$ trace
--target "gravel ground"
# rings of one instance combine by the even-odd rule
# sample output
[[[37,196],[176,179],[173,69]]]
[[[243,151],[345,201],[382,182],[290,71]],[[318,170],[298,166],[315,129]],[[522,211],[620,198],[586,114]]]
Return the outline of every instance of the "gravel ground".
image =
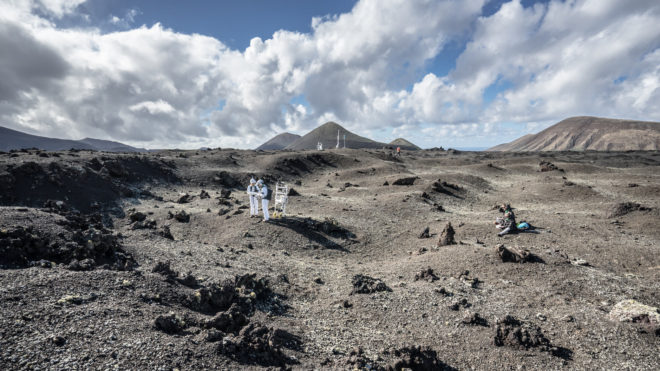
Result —
[[[431,151],[406,152],[400,159],[378,150],[343,150],[323,151],[166,151],[141,155],[76,151],[54,152],[24,151],[0,154],[0,368],[5,369],[285,369],[583,369],[660,370],[660,152],[506,153]],[[288,182],[300,195],[289,197],[288,216],[266,222],[250,216],[244,188],[251,176],[263,178],[270,187],[278,179]],[[501,203],[510,203],[517,217],[535,226],[534,231],[498,237],[493,223]],[[503,262],[497,247],[524,252],[525,263]],[[455,231],[454,244],[437,245],[449,222]],[[428,236],[419,237],[428,226]]]

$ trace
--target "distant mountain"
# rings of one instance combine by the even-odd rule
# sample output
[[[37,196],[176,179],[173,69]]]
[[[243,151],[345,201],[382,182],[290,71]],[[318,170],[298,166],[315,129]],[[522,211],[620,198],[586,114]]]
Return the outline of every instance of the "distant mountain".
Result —
[[[649,150],[660,150],[660,122],[653,122],[613,119],[585,116],[568,118],[536,134],[529,134],[509,143],[501,144],[487,150],[490,151],[579,151],[587,150],[608,151]]]
[[[278,135],[272,138],[255,149],[260,150],[280,150],[285,148],[292,143],[302,136],[286,132]]]
[[[327,122],[308,133],[286,147],[286,149],[302,150],[303,149],[316,149],[319,141],[323,144],[323,149],[335,148],[337,143],[337,135],[339,130],[340,138],[340,146],[344,148],[344,135],[346,135],[345,144],[346,148],[381,148],[388,145],[367,138],[359,136],[347,130],[335,122]]]
[[[78,141],[79,142],[91,145],[95,149],[100,151],[117,152],[142,152],[147,150],[142,148],[138,148],[123,144],[123,143],[111,141],[95,139],[91,138],[86,138]]]
[[[138,148],[133,147],[117,142],[88,138],[80,140],[72,140],[51,138],[27,134],[25,133],[3,127],[0,127],[0,151],[6,151],[25,148],[36,148],[48,151],[56,151],[72,149],[79,149],[115,152],[142,152],[147,150]]]
[[[422,149],[409,141],[403,138],[398,138],[389,143],[389,145],[395,147],[399,147],[404,150],[420,150]]]

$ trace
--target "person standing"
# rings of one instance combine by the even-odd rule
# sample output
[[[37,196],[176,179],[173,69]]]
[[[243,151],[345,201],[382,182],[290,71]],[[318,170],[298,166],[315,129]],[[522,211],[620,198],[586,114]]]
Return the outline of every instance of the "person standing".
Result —
[[[257,186],[259,189],[259,197],[261,198],[263,215],[264,215],[264,221],[269,221],[269,214],[268,210],[269,202],[272,196],[272,191],[268,189],[263,180],[259,179],[257,182]]]
[[[258,217],[259,212],[259,208],[257,196],[259,191],[256,185],[256,180],[251,177],[249,186],[247,188],[247,193],[249,197],[250,205],[250,218]]]
[[[400,146],[397,146],[396,150],[396,154],[399,158],[401,155],[401,150]]]

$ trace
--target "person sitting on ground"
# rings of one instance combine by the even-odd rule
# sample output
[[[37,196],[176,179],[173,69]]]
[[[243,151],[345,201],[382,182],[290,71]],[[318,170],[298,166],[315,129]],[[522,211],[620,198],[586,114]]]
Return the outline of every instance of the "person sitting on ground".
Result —
[[[504,214],[503,217],[498,217],[495,222],[497,228],[503,230],[497,234],[499,236],[503,236],[507,234],[515,232],[517,230],[517,226],[514,214],[510,205],[508,204],[502,204],[499,210]]]

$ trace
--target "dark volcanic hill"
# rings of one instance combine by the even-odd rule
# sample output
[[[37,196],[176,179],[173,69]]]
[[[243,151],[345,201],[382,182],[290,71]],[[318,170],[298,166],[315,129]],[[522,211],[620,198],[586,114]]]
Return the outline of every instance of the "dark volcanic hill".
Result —
[[[409,141],[403,138],[398,138],[389,143],[391,147],[392,146],[397,146],[402,148],[400,149],[409,150],[420,150],[421,148]]]
[[[88,144],[92,146],[96,150],[102,151],[117,152],[139,152],[146,151],[145,149],[133,147],[119,142],[103,140],[96,139],[90,138],[87,138],[77,141],[78,142]]]
[[[51,138],[33,135],[2,127],[0,127],[0,151],[6,151],[27,148],[36,148],[48,151],[56,151],[72,149],[79,149],[115,152],[142,152],[147,150],[130,146],[117,142],[88,138],[80,140],[72,140]]]
[[[285,148],[292,143],[302,136],[286,132],[278,135],[272,138],[255,149],[260,150],[280,150]]]
[[[388,145],[383,143],[377,142],[367,138],[359,136],[347,130],[335,122],[327,122],[298,139],[285,148],[288,149],[300,150],[305,149],[316,149],[319,140],[323,145],[323,149],[335,148],[337,143],[337,133],[340,132],[340,146],[344,147],[344,135],[346,135],[345,143],[346,147],[355,149],[362,148],[381,148]]]
[[[566,119],[536,134],[529,134],[509,143],[501,144],[487,150],[492,151],[581,151],[586,150],[607,151],[660,150],[660,122],[653,122],[613,119],[583,116]]]

